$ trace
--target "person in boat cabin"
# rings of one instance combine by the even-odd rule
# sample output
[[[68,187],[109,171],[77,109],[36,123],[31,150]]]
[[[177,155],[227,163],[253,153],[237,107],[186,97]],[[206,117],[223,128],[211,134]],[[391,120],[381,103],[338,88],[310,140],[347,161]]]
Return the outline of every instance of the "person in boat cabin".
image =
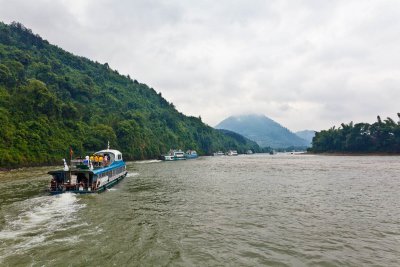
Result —
[[[77,177],[77,184],[80,185],[84,186],[85,187],[87,186],[89,182],[89,178],[84,174],[83,173],[79,173]]]

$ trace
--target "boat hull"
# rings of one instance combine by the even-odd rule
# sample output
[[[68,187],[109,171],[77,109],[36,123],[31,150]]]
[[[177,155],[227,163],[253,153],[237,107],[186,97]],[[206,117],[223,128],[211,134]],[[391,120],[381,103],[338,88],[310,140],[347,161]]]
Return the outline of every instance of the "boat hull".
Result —
[[[126,177],[128,172],[126,170],[124,174],[123,172],[122,174],[111,181],[101,186],[95,190],[67,190],[69,191],[61,190],[49,190],[50,192],[50,194],[55,195],[66,193],[81,194],[87,194],[100,193],[105,191],[110,188],[111,188],[117,184]]]
[[[163,156],[162,159],[162,160],[167,161],[174,161],[181,160],[185,160],[187,159],[183,157],[179,157],[166,155],[167,156]]]

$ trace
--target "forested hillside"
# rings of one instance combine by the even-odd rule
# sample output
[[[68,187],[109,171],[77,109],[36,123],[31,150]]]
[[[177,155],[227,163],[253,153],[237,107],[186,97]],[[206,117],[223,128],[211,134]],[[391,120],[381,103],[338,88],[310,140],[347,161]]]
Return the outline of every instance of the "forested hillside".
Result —
[[[377,122],[372,124],[364,123],[353,124],[351,121],[349,124],[343,124],[338,128],[333,127],[330,129],[317,132],[313,139],[311,151],[316,152],[336,152],[367,153],[375,153],[379,152],[388,153],[400,153],[400,122],[396,122],[390,118],[383,120],[378,115]],[[397,113],[398,117],[400,118],[400,113]]]
[[[0,167],[11,167],[59,162],[61,158],[67,157],[70,145],[77,155],[82,155],[104,148],[109,140],[112,147],[121,150],[127,159],[139,159],[154,158],[172,148],[195,149],[201,154],[210,154],[216,150],[236,149],[242,152],[248,149],[260,150],[256,143],[226,135],[202,123],[200,118],[185,116],[177,111],[172,103],[167,102],[162,95],[146,85],[120,74],[106,63],[102,64],[72,54],[50,44],[19,23],[8,25],[0,23]]]

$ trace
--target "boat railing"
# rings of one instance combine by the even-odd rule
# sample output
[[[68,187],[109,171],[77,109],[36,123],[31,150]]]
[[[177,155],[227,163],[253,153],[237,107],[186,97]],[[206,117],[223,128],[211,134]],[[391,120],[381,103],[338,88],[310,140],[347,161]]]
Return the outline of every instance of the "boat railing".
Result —
[[[71,160],[71,168],[74,169],[89,169],[89,162],[87,160],[83,159],[73,159],[75,160]]]
[[[59,184],[55,183],[50,185],[50,191],[67,191],[65,192],[74,191],[93,191],[97,189],[97,185],[94,183],[90,184],[86,183],[78,183],[74,184],[66,183]]]
[[[109,166],[111,163],[111,161],[110,160],[106,161],[105,160],[101,161],[92,161],[93,167],[96,168],[100,168]]]
[[[100,161],[92,160],[94,161],[83,159],[73,159],[75,160],[71,160],[71,168],[74,169],[89,169],[90,167],[90,163],[92,163],[93,167],[96,168],[101,168],[109,166],[112,162],[110,160],[106,161],[104,160]]]

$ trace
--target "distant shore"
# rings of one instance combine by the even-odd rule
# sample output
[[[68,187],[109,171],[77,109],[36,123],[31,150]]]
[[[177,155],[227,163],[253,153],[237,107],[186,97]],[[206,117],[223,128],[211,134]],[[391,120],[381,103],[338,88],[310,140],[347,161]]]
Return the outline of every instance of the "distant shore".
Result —
[[[316,155],[335,156],[400,156],[400,153],[396,153],[380,152],[371,152],[367,153],[353,152],[320,152],[322,153],[316,152],[307,152],[309,151],[302,153],[305,155]]]
[[[361,153],[339,152],[323,152],[319,153],[315,152],[302,151],[300,152],[296,152],[296,155],[312,155],[333,156],[400,156],[400,153],[387,153],[381,152]],[[24,168],[44,167],[48,166],[50,167],[55,166],[53,167],[58,166],[62,167],[62,162],[50,162],[45,163],[42,163],[26,164],[19,166],[11,168],[4,167],[0,167],[0,172],[6,172]],[[129,161],[134,161],[134,159],[126,159]],[[144,159],[147,160],[152,160],[157,159],[155,158],[153,159]],[[262,154],[268,154],[266,153],[259,153]]]
[[[45,167],[50,166],[48,167],[56,166],[60,166],[61,169],[63,166],[63,164],[61,163],[57,163],[53,162],[51,163],[40,163],[28,164],[24,164],[19,166],[13,167],[0,167],[0,172],[7,172],[20,169],[29,168],[41,167]]]

